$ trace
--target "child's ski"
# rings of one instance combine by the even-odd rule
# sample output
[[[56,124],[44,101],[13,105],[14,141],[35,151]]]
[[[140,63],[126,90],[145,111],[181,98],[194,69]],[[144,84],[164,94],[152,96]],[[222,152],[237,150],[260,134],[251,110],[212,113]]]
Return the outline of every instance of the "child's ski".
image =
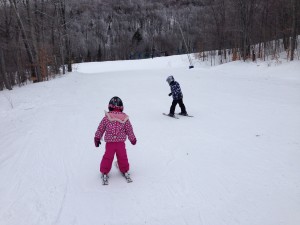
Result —
[[[127,183],[130,183],[134,181],[132,180],[129,173],[128,172],[124,173],[122,173],[119,169],[118,163],[116,160],[115,165],[116,167],[125,179],[126,179]]]
[[[194,116],[186,114],[187,115],[179,114],[181,113],[176,113],[176,115],[184,116],[189,117],[194,117]]]
[[[109,184],[108,181],[108,177],[109,179],[108,175],[104,174],[101,175],[102,183],[104,185],[108,185]]]
[[[175,119],[179,119],[179,117],[178,117],[174,115],[175,116],[170,116],[169,114],[163,113],[162,114],[164,115]]]

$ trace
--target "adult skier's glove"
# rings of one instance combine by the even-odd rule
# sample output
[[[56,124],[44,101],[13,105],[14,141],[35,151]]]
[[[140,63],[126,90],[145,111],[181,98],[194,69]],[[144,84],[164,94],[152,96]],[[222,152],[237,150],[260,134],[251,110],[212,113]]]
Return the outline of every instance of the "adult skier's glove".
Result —
[[[137,140],[135,138],[132,142],[131,140],[131,144],[134,145],[136,144]]]
[[[96,137],[94,137],[94,139],[95,147],[99,147],[99,145],[101,145],[100,139]]]
[[[173,95],[171,94],[173,93],[169,93],[169,96]]]

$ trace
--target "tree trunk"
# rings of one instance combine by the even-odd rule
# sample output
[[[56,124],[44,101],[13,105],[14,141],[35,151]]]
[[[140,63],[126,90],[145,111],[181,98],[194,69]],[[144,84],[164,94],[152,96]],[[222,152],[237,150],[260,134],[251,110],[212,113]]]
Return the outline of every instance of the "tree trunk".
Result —
[[[0,49],[0,90],[3,90],[3,82],[5,86],[8,90],[12,90],[12,87],[10,82],[6,75],[5,63],[4,54],[2,49]]]
[[[251,29],[253,25],[254,22],[253,17],[254,12],[255,0],[238,0],[238,6],[237,10],[239,11],[240,15],[241,25],[240,23],[242,35],[241,36],[241,47],[242,57],[244,61],[250,56],[250,47],[251,43],[250,39]]]
[[[3,52],[1,48],[0,50],[0,90],[1,92],[4,88],[4,71],[5,71],[2,64],[5,64],[3,63],[2,62]]]
[[[37,63],[35,59],[36,52],[35,54],[34,50],[30,45],[29,40],[26,33],[23,23],[21,18],[16,4],[16,0],[9,0],[9,1],[13,8],[15,13],[18,25],[21,31],[22,38],[24,43],[27,55],[29,60],[31,72],[32,77],[38,77],[38,75],[36,69]]]
[[[35,26],[32,26],[32,21],[30,21],[30,26],[32,33],[32,40],[33,48],[35,48],[36,56],[36,60],[37,64],[36,69],[37,67],[37,79],[39,82],[44,80],[44,79],[46,75],[44,70],[42,69],[47,67],[46,66],[45,63],[47,63],[40,58],[44,57],[45,56],[41,54],[45,52],[44,51],[41,47],[41,39],[42,35],[41,28],[42,21],[40,20],[39,13],[38,3],[37,0],[34,0],[34,14]]]
[[[296,46],[297,36],[297,14],[296,16],[297,12],[297,1],[300,1],[298,0],[292,0],[292,26],[291,49],[291,53],[290,60],[293,61],[294,59],[294,54]]]
[[[70,39],[68,33],[67,21],[66,16],[66,9],[65,0],[61,0],[60,5],[61,3],[61,13],[63,29],[63,34],[65,42],[66,50],[67,69],[68,72],[72,72],[72,68],[71,51],[71,46]]]

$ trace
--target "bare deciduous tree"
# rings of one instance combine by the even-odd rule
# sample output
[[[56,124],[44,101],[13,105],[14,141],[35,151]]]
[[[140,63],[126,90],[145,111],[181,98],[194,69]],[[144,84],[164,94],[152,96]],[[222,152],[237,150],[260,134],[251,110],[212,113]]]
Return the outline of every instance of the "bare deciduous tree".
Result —
[[[275,56],[281,51],[287,51],[289,60],[294,60],[298,50],[297,37],[300,31],[299,26],[300,11],[299,0],[266,0],[262,1],[254,0],[160,0],[144,1],[138,0],[125,1],[115,0],[83,0],[79,1],[73,0],[0,0],[0,42],[5,60],[4,64],[5,70],[0,80],[0,89],[4,84],[4,78],[7,76],[12,85],[23,83],[28,77],[37,81],[46,80],[60,72],[72,71],[72,62],[96,61],[145,58],[165,55],[182,54],[189,52],[201,52],[202,61],[207,59],[207,51],[215,58],[215,49],[221,56],[221,62],[240,59],[246,60],[252,56],[253,61],[255,55],[263,59],[270,55]],[[233,54],[229,58],[228,54]]]

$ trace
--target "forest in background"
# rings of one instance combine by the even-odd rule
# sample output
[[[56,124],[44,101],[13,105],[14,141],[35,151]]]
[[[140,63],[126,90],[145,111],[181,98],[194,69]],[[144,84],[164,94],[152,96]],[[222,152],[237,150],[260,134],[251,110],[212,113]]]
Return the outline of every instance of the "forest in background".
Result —
[[[248,60],[264,59],[268,56],[276,57],[281,52],[285,51],[290,61],[299,58],[299,42],[297,38],[300,32],[300,0],[149,0],[37,0],[0,0],[0,90],[11,89],[16,85],[21,85],[27,82],[39,82],[47,80],[60,73],[72,72],[72,63],[98,61],[137,59],[189,53],[197,53],[200,61],[208,57],[208,52],[212,51],[220,56],[221,60]]]

